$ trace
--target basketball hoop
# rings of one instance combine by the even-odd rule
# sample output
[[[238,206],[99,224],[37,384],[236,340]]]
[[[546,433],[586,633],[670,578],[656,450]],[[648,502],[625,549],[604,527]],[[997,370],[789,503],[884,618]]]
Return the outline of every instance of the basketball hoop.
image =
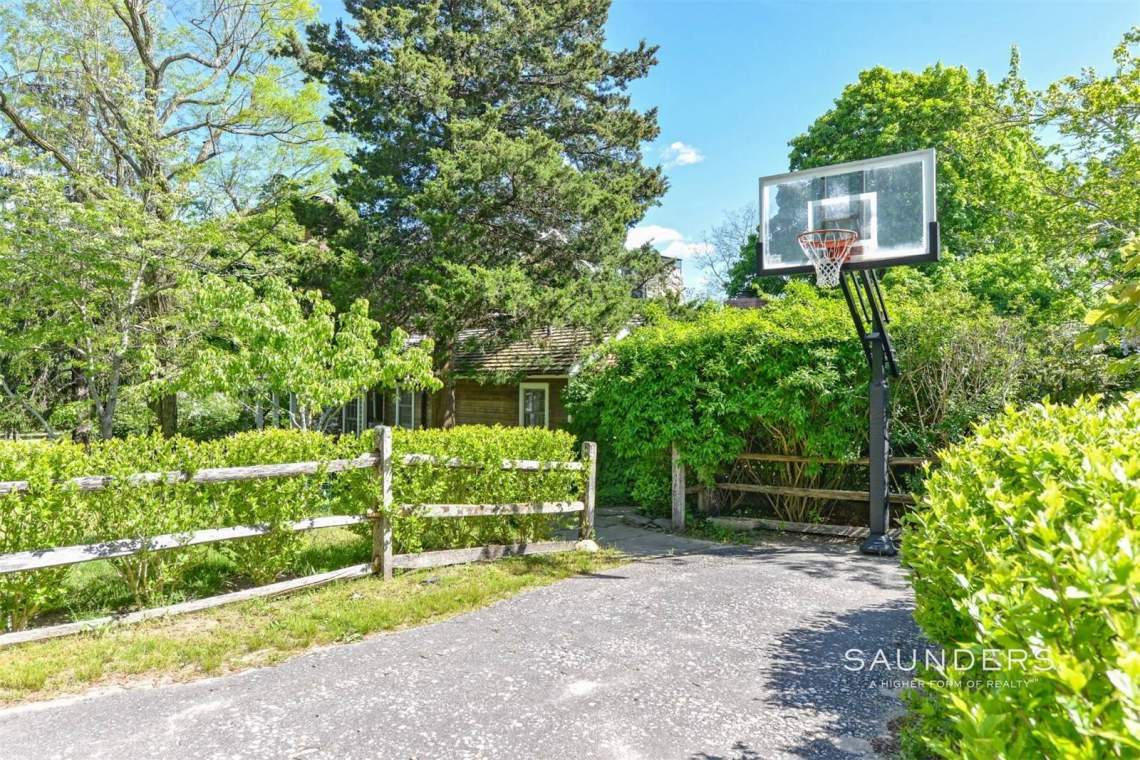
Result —
[[[850,256],[853,245],[859,240],[859,232],[847,229],[821,229],[806,231],[797,235],[797,240],[802,250],[814,267],[817,275],[817,286],[831,288],[839,285],[842,266]]]

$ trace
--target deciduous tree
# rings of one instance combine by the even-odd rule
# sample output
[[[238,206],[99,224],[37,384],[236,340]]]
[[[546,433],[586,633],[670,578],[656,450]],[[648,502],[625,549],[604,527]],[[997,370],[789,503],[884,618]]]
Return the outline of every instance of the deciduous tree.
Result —
[[[82,184],[49,175],[6,180],[0,187],[0,337],[5,367],[58,367],[69,375],[79,398],[91,402],[101,436],[109,439],[122,386],[132,378],[153,376],[160,346],[170,327],[167,313],[150,308],[154,299],[167,296],[197,268],[213,244],[214,226],[158,219],[146,212],[139,201],[103,184],[96,193],[86,193]],[[28,389],[4,383],[5,393],[22,400],[25,410],[33,410]],[[157,270],[165,274],[160,278],[149,276]]]
[[[982,73],[971,75],[965,68],[936,65],[917,73],[876,67],[864,71],[837,97],[834,106],[791,141],[790,168],[794,170],[933,147],[938,151],[937,197],[944,255],[950,260],[931,273],[963,281],[969,290],[1005,313],[1026,314],[1044,322],[1071,319],[1080,314],[1093,286],[1079,248],[1058,245],[1059,231],[1074,221],[1064,202],[1045,191],[1056,170],[1047,162],[1048,151],[1030,126],[1020,122],[1009,83],[994,84]]]
[[[407,346],[407,334],[397,328],[388,335],[386,344],[380,344],[381,325],[368,316],[368,302],[359,298],[344,314],[336,315],[331,304],[314,291],[300,297],[281,280],[271,277],[256,289],[247,284],[208,276],[187,308],[185,323],[199,334],[198,348],[179,381],[180,387],[200,394],[222,392],[244,403],[253,413],[259,429],[264,423],[266,412],[291,396],[295,399],[288,412],[292,425],[301,429],[323,430],[336,411],[368,388],[439,388],[431,372],[431,344]]]
[[[305,82],[290,58],[280,56],[296,43],[296,26],[314,17],[309,0],[22,0],[0,10],[0,121],[9,127],[3,148],[6,168],[67,176],[72,197],[133,198],[159,223],[249,210],[259,189],[273,175],[310,180],[326,174],[337,153],[317,115],[321,97],[318,84]],[[178,258],[177,250],[151,258],[143,277],[148,295],[142,307],[161,314],[170,308],[167,296],[177,277],[157,266],[165,258]],[[171,434],[176,428],[175,396],[165,396],[157,407],[163,431]],[[171,360],[172,347],[158,345],[159,366]]]

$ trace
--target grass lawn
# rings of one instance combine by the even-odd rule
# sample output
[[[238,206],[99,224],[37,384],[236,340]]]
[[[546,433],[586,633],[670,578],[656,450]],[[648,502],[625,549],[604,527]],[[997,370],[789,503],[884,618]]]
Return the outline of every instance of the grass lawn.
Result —
[[[94,561],[71,567],[65,580],[67,604],[60,608],[46,611],[37,624],[78,620],[137,609],[128,587],[110,561]],[[220,594],[256,584],[241,575],[239,567],[220,545],[206,545],[180,550],[186,554],[188,562],[168,591],[159,595],[149,606],[159,606]],[[333,528],[313,532],[299,536],[301,544],[299,552],[289,569],[289,577],[298,577],[336,569],[369,561],[371,554],[371,537],[367,534],[345,528]]]
[[[193,614],[8,648],[0,651],[0,704],[41,700],[103,684],[120,683],[130,679],[185,680],[279,662],[310,647],[357,640],[372,633],[430,622],[477,608],[528,589],[621,563],[621,555],[609,551],[592,554],[576,552],[505,559],[496,562],[404,573],[387,582],[369,578],[341,582],[279,598],[250,601]]]

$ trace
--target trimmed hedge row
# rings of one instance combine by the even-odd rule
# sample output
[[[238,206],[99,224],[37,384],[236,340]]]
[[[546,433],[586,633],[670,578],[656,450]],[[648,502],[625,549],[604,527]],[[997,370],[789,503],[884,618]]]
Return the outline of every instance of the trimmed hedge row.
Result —
[[[949,667],[926,686],[918,734],[925,748],[951,758],[1040,757],[1098,758],[1140,756],[1140,397],[1140,393],[1115,406],[1101,407],[1095,397],[1066,407],[1045,403],[1007,412],[979,428],[974,438],[943,453],[940,469],[928,478],[928,497],[905,521],[904,561],[913,571],[917,620],[930,640],[946,648],[967,649],[976,656],[976,668],[959,672]],[[967,689],[955,680],[974,678],[999,685]],[[981,656],[987,650],[997,651],[986,667]]]
[[[376,503],[379,483],[370,469],[330,475],[203,485],[187,484],[131,486],[122,482],[101,491],[81,492],[66,480],[89,474],[124,478],[132,473],[350,458],[373,450],[373,435],[336,437],[293,430],[266,430],[201,443],[184,438],[136,437],[93,443],[88,451],[75,444],[0,442],[0,480],[29,480],[30,492],[0,496],[0,554],[51,547],[248,524],[284,525],[317,514],[363,514]],[[576,458],[574,438],[565,432],[526,428],[461,427],[449,430],[394,431],[394,455],[416,452],[460,458],[489,466],[457,469],[394,466],[393,493],[396,503],[532,501],[578,499],[584,482],[580,471],[527,472],[498,469],[501,459],[570,460]],[[533,516],[430,520],[413,516],[394,519],[395,551],[404,552],[542,539],[550,533],[553,517]],[[0,617],[9,628],[22,628],[40,611],[62,604],[67,567],[0,576]],[[216,544],[254,584],[267,583],[290,568],[305,539],[302,534],[281,530],[257,538]],[[178,585],[180,572],[198,549],[145,553],[112,561],[138,605],[145,606]]]

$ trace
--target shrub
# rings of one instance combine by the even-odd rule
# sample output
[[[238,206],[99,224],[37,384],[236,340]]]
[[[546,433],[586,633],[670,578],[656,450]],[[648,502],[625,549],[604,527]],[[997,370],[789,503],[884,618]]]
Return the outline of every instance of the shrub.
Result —
[[[583,476],[580,471],[561,470],[529,471],[500,469],[503,459],[535,459],[547,461],[565,461],[577,458],[574,437],[568,433],[537,428],[461,426],[446,430],[396,430],[393,446],[396,457],[411,452],[431,454],[445,458],[455,457],[481,466],[473,468],[395,467],[393,477],[393,499],[398,504],[449,503],[497,503],[531,501],[563,501],[581,498]],[[550,535],[552,520],[543,516],[519,516],[455,519],[433,519],[411,516],[396,519],[392,528],[396,552],[411,552],[440,548],[475,546],[488,543],[509,543],[542,540]]]
[[[603,481],[610,481],[614,465],[629,469],[631,495],[644,505],[661,506],[668,503],[670,446],[677,441],[684,461],[702,482],[709,483],[718,469],[738,455],[755,436],[764,450],[823,457],[857,457],[865,436],[865,363],[843,300],[821,294],[803,283],[792,282],[781,298],[760,310],[727,309],[701,313],[694,321],[663,320],[608,345],[605,356],[588,367],[571,383],[567,405],[581,438],[597,438],[606,452]]]
[[[44,443],[3,442],[0,447],[0,480],[27,480],[36,493],[44,494],[40,498],[28,499],[13,495],[0,497],[0,554],[44,547],[76,544],[83,533],[77,491],[54,488],[54,480],[60,472],[76,475],[71,459],[63,449]],[[0,575],[0,627],[20,629],[40,610],[56,606],[62,598],[65,569],[51,569]]]
[[[199,487],[219,525],[265,525],[271,529],[269,533],[255,538],[222,543],[217,547],[231,558],[242,574],[258,585],[268,583],[293,566],[303,545],[304,535],[285,528],[292,522],[331,511],[330,496],[331,481],[343,480],[341,488],[368,482],[371,472],[353,471],[330,476],[294,477],[243,481]],[[294,430],[267,430],[239,434],[198,445],[210,461],[230,466],[244,466],[267,463],[325,460],[339,458],[346,447],[330,437],[319,433]],[[349,446],[349,458],[360,452]],[[357,502],[352,513],[364,511]]]
[[[980,427],[972,439],[943,453],[941,468],[928,478],[928,497],[905,522],[904,561],[913,571],[917,620],[931,640],[945,647],[1031,652],[1030,662],[1022,664],[1000,657],[1000,669],[984,672],[985,680],[1028,679],[1024,686],[990,689],[932,685],[928,693],[936,720],[928,718],[924,729],[930,748],[947,757],[1124,757],[1140,753],[1140,550],[1140,395],[1131,395],[1124,403],[1102,408],[1094,397],[1066,407],[1045,403],[1007,412]]]
[[[182,484],[130,486],[125,477],[137,473],[356,457],[374,448],[373,435],[336,437],[291,429],[243,433],[207,442],[152,436],[93,442],[89,450],[66,441],[55,444],[0,442],[0,480],[29,480],[30,492],[0,497],[0,554],[86,542],[132,539],[236,525],[265,524],[272,529],[265,536],[217,544],[217,549],[232,558],[242,575],[261,585],[296,567],[301,535],[283,528],[292,521],[322,514],[360,514],[375,508],[379,483],[370,469],[335,474],[202,485]],[[532,472],[500,469],[502,459],[569,460],[575,458],[574,439],[568,433],[529,428],[470,427],[447,430],[395,431],[394,455],[413,451],[463,459],[486,467],[458,468],[393,466],[393,498],[399,504],[565,500],[581,498],[582,472],[559,470]],[[394,520],[395,550],[401,552],[479,544],[525,542],[548,536],[553,522],[548,517],[532,516],[429,520],[412,515]],[[142,607],[179,590],[180,574],[198,548],[141,553],[111,561]],[[0,577],[0,611],[11,628],[23,627],[37,612],[61,604],[65,570],[45,570]],[[112,475],[118,482],[101,491],[81,492],[66,479],[93,474]]]
[[[1027,343],[1030,339],[1030,328],[1022,319],[998,316],[989,307],[961,291],[946,287],[936,290],[890,292],[893,319],[890,329],[900,368],[900,377],[891,380],[892,412],[892,447],[895,452],[926,457],[968,435],[975,422],[993,415],[1029,391]]]
[[[246,413],[240,404],[224,394],[214,393],[199,397],[184,393],[178,393],[178,428],[179,434],[200,441],[211,440],[254,428],[252,415]]]
[[[683,461],[706,485],[744,449],[799,456],[855,459],[865,451],[867,431],[867,365],[843,300],[835,293],[821,293],[809,284],[794,281],[760,310],[704,309],[688,319],[663,319],[613,343],[571,383],[567,403],[580,437],[597,439],[603,451],[600,490],[604,497],[628,495],[648,507],[668,504],[670,444],[679,441]],[[1073,390],[1103,390],[1107,375],[1090,369],[1107,364],[1101,356],[1073,349],[1073,336],[1014,317],[1004,317],[953,282],[938,284],[905,268],[889,276],[886,296],[893,318],[891,330],[902,376],[891,380],[893,450],[896,455],[926,456],[967,436],[975,423],[1001,411],[1006,404],[1050,394],[1071,396]],[[865,472],[782,464],[751,467],[769,482],[801,487],[866,488]],[[775,505],[783,518],[803,521],[818,502],[784,497]]]
[[[88,540],[140,539],[155,535],[180,533],[216,525],[217,512],[202,488],[188,483],[153,486],[133,486],[126,481],[129,476],[142,471],[191,471],[212,465],[207,453],[189,439],[176,438],[166,439],[157,434],[99,442],[85,454],[82,447],[61,443],[60,450],[71,450],[75,466],[81,467],[84,475],[108,475],[115,478],[114,484],[103,490],[82,494],[79,498],[84,523],[89,529]],[[192,552],[179,550],[154,552],[145,550],[137,554],[111,560],[139,605],[145,606],[158,599],[190,559]],[[71,485],[57,483],[54,490],[69,490]],[[39,494],[24,494],[23,499],[36,498]]]

